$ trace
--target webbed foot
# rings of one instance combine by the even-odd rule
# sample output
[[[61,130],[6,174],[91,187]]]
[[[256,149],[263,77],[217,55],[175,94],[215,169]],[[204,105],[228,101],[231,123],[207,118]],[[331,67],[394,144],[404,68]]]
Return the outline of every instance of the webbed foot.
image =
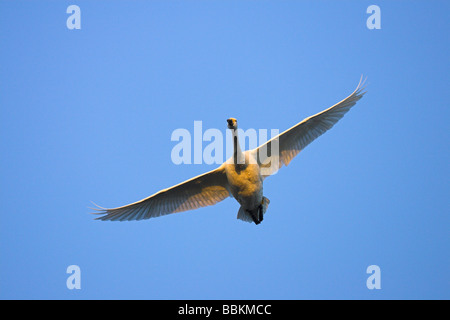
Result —
[[[263,210],[263,206],[261,205],[260,204],[257,208],[251,211],[247,211],[250,215],[251,216],[253,221],[256,225],[260,224],[263,220],[263,214],[264,216]]]

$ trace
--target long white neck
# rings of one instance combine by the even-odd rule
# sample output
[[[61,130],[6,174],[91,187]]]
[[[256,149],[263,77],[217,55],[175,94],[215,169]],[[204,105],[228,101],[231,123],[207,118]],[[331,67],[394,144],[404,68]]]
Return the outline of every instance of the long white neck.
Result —
[[[237,128],[235,129],[231,129],[232,133],[233,143],[233,156],[234,164],[244,164],[245,162],[244,154],[243,153],[240,147],[238,132]]]

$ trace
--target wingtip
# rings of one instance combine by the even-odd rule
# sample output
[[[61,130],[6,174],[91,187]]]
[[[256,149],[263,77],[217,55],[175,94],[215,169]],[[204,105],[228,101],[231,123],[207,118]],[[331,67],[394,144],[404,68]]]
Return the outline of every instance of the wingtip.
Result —
[[[108,214],[107,210],[109,209],[100,206],[95,203],[92,201],[90,201],[96,208],[91,207],[87,207],[91,210],[93,210],[96,212],[90,212],[90,214],[99,215],[103,215],[94,219],[95,220],[99,220],[103,221],[108,220],[110,219],[105,219],[105,216],[106,218]]]
[[[358,100],[363,97],[363,96],[367,91],[366,89],[367,85],[366,80],[367,82],[368,76],[364,77],[363,73],[360,78],[359,82],[356,88],[352,94],[351,96],[352,96],[358,99]]]
[[[108,209],[101,206],[100,206],[92,201],[90,201],[95,207],[96,208],[90,207],[87,208],[97,211],[104,211],[108,210]]]
[[[360,80],[356,89],[355,92],[356,93],[361,96],[365,94],[367,91],[362,92],[365,90],[367,86],[366,82],[368,78],[367,75],[365,78],[363,74],[361,74]]]

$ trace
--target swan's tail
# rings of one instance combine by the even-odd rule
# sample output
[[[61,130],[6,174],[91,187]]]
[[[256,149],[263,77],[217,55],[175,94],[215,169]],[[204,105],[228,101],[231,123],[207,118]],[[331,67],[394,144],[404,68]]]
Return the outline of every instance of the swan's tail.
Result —
[[[247,211],[241,206],[238,212],[237,219],[239,219],[246,222],[252,223],[253,221],[253,220],[250,213]]]
[[[267,210],[269,203],[270,205],[270,200],[268,198],[264,197],[263,198],[262,206],[263,212],[264,215]]]

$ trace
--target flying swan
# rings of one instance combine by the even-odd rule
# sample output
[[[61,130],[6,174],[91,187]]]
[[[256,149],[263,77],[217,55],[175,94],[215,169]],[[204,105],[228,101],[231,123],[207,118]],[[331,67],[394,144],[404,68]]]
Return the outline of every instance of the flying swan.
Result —
[[[336,124],[364,94],[362,77],[355,91],[346,98],[333,106],[317,114],[307,118],[255,149],[242,152],[239,143],[236,119],[232,118],[227,119],[227,127],[232,131],[233,141],[233,156],[216,169],[190,179],[167,189],[162,190],[140,201],[120,207],[108,209],[99,207],[96,213],[104,215],[97,218],[98,220],[125,221],[147,219],[213,205],[231,196],[239,202],[240,206],[237,218],[247,222],[261,223],[270,201],[263,194],[263,182],[267,176],[272,174],[284,165],[287,166],[295,156],[309,144]],[[278,152],[268,155],[274,145],[278,145]],[[265,158],[261,160],[261,154],[266,154]]]

